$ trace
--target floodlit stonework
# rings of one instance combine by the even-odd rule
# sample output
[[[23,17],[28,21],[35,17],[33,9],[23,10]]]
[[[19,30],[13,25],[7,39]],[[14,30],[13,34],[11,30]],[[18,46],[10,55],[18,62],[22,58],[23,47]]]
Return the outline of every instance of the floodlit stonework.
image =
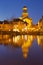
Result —
[[[43,33],[43,17],[42,15],[42,20],[41,18],[38,22],[38,24],[33,24],[32,18],[30,18],[28,14],[27,7],[25,6],[24,5],[23,10],[21,17],[15,18],[13,20],[9,21],[8,20],[0,21],[0,31],[9,31],[20,32],[24,32],[28,33],[29,31],[32,32],[38,32],[42,31]]]

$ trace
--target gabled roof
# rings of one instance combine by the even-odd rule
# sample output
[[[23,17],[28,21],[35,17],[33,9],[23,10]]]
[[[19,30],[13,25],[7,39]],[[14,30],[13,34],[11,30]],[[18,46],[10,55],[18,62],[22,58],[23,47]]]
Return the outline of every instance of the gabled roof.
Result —
[[[24,21],[18,18],[16,18],[12,20],[14,21],[12,22],[18,22],[19,21],[23,22]]]
[[[3,23],[5,24],[9,24],[9,21],[8,20],[4,20]]]
[[[11,23],[14,23],[21,22],[25,24],[27,24],[26,20],[25,23],[22,19],[16,18],[12,20]]]
[[[3,24],[3,21],[0,21],[0,24]]]
[[[41,22],[43,21],[43,15],[42,18],[38,21]]]

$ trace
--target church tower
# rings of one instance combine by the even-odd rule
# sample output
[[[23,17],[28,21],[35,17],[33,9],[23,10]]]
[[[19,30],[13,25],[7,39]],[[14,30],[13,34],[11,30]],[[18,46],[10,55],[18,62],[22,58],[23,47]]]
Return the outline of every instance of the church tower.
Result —
[[[23,10],[22,16],[23,18],[28,17],[27,7],[25,6],[24,5]]]
[[[27,25],[29,29],[32,25],[32,18],[28,17],[28,13],[27,8],[25,5],[23,8],[22,16],[18,18],[20,19],[27,23],[29,25]]]

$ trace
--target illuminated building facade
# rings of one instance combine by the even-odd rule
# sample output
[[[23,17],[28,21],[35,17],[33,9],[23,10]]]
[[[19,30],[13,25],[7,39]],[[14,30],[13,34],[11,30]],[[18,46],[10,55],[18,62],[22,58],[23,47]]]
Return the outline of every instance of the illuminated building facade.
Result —
[[[43,15],[42,17],[38,22],[38,27],[40,31],[43,31]]]
[[[35,32],[36,31],[40,31],[38,30],[43,31],[43,17],[42,15],[42,19],[39,20],[38,23],[39,24],[33,25],[32,20],[33,19],[28,16],[27,7],[25,5],[23,8],[22,16],[18,18],[14,18],[13,20],[9,21],[8,20],[0,21],[0,31],[8,31],[21,32],[19,33],[24,32],[28,33],[30,31]]]

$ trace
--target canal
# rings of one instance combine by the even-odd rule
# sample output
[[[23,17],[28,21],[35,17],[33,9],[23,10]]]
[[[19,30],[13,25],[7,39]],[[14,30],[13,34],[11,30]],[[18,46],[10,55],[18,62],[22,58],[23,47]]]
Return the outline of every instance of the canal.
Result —
[[[15,36],[14,34],[14,36],[10,35],[0,35],[0,65],[43,65],[43,35],[19,35]]]

